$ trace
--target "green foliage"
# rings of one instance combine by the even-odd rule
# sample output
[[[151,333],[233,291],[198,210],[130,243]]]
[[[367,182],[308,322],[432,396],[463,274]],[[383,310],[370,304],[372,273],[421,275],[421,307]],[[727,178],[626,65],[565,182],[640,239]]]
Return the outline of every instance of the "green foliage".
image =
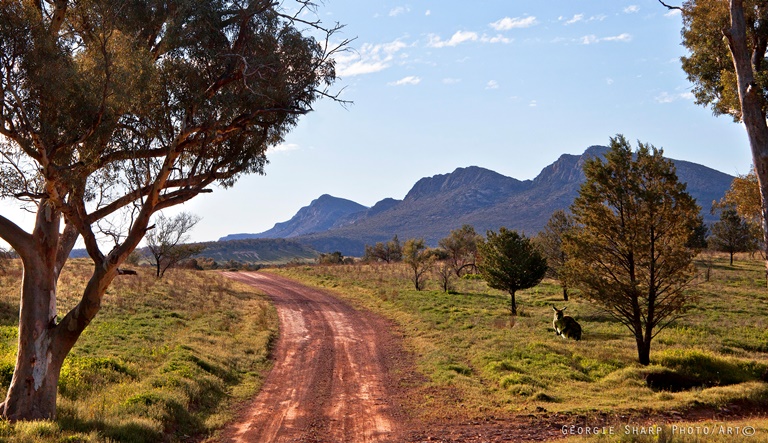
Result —
[[[490,287],[508,292],[511,297],[510,307],[512,315],[517,315],[517,309],[515,295],[517,291],[535,286],[543,279],[547,269],[546,259],[536,249],[528,237],[502,227],[498,233],[488,230],[486,240],[478,245],[480,258],[478,266],[479,272]]]
[[[573,219],[563,210],[558,210],[552,214],[544,229],[534,239],[535,244],[539,249],[547,261],[549,276],[559,281],[563,288],[563,299],[567,301],[568,297],[567,285],[565,278],[564,269],[567,257],[564,250],[563,245],[564,238],[571,232],[574,227]]]
[[[673,163],[663,157],[663,152],[650,145],[640,143],[637,151],[633,152],[629,143],[622,135],[611,139],[611,150],[607,153],[605,162],[598,158],[590,159],[584,166],[586,180],[571,208],[576,227],[566,239],[565,250],[568,257],[565,270],[568,282],[624,323],[637,341],[638,360],[645,365],[650,363],[650,349],[652,338],[671,321],[681,314],[693,297],[684,290],[693,277],[693,251],[686,247],[699,216],[699,208],[694,200],[686,191],[686,186],[678,181]]]
[[[338,251],[331,253],[321,253],[319,257],[316,260],[318,264],[340,264],[344,263],[344,257],[342,253]]]
[[[482,237],[476,232],[473,226],[464,224],[461,228],[450,231],[449,235],[439,241],[439,247],[446,251],[448,263],[451,265],[457,277],[475,270],[478,251],[478,243],[482,241]]]
[[[711,227],[711,235],[709,239],[709,243],[714,250],[730,253],[730,264],[733,265],[733,257],[735,253],[753,251],[757,245],[755,241],[754,228],[733,209],[726,209],[721,212],[720,220]]]
[[[403,249],[400,243],[397,235],[395,235],[392,240],[385,243],[383,242],[377,242],[374,246],[366,245],[365,248],[365,252],[363,258],[364,261],[382,261],[387,263],[400,262],[403,258]]]
[[[733,58],[722,30],[730,28],[729,3],[718,0],[686,0],[683,7],[683,22],[682,43],[690,51],[688,56],[682,57],[682,66],[694,86],[693,90],[697,104],[709,106],[716,115],[731,115],[736,122],[742,120],[742,113]],[[758,0],[745,0],[744,8],[748,50],[750,54],[763,48],[768,40],[768,31],[762,24],[764,5]],[[764,63],[752,63],[756,82],[753,86],[757,88],[758,95],[762,96],[763,116],[768,109],[768,93],[765,88],[768,84],[768,66]]]
[[[427,248],[423,239],[408,239],[402,249],[402,260],[410,269],[410,276],[416,290],[419,291],[423,289],[428,272],[431,268],[434,262],[434,257]]]

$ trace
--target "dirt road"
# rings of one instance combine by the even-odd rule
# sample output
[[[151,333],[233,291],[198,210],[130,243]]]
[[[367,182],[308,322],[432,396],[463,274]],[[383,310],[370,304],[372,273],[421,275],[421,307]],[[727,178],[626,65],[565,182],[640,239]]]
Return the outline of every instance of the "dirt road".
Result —
[[[326,293],[277,276],[261,273],[224,273],[228,277],[255,286],[270,296],[276,306],[280,322],[280,333],[274,354],[275,364],[254,403],[242,420],[224,434],[226,442],[403,442],[398,408],[390,402],[394,381],[389,378],[388,361],[394,343],[385,320],[358,311]]]

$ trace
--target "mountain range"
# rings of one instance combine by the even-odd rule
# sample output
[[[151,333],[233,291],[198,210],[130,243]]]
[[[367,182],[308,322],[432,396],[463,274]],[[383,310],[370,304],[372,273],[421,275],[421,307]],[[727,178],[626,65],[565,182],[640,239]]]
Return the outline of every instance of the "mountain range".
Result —
[[[534,235],[544,227],[554,211],[568,208],[576,197],[585,177],[582,170],[585,160],[594,157],[603,157],[609,148],[601,146],[591,146],[581,155],[564,154],[556,161],[543,169],[535,179],[522,181],[476,166],[457,169],[451,173],[422,178],[412,187],[403,200],[385,199],[369,208],[349,200],[323,195],[301,209],[289,221],[278,223],[270,230],[255,234],[234,234],[219,239],[223,241],[256,238],[288,238],[323,252],[340,251],[345,255],[362,256],[365,245],[387,240],[398,234],[401,241],[409,238],[424,238],[427,243],[434,246],[452,230],[467,224],[473,225],[479,234],[502,226]],[[709,212],[712,201],[721,199],[735,177],[692,162],[673,160],[679,180],[687,184],[688,191],[702,207],[702,214],[708,224],[716,220]]]

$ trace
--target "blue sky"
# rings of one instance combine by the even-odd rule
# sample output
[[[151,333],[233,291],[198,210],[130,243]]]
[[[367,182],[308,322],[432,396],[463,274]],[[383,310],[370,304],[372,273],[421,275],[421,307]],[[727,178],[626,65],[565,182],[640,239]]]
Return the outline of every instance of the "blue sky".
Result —
[[[231,233],[263,231],[291,217],[298,209],[324,193],[370,205],[386,197],[402,198],[418,179],[476,164],[519,179],[531,179],[563,153],[580,154],[590,145],[605,144],[617,133],[664,148],[667,157],[696,162],[730,174],[746,173],[752,161],[744,128],[729,117],[714,117],[709,109],[695,105],[679,60],[686,50],[680,45],[681,15],[671,14],[655,0],[546,0],[504,0],[465,2],[449,0],[381,1],[355,0],[326,0],[317,12],[325,22],[346,24],[338,38],[354,38],[350,50],[337,58],[337,90],[343,88],[342,97],[355,103],[346,107],[328,100],[316,103],[315,112],[305,117],[282,145],[270,151],[266,175],[245,177],[233,188],[198,197],[181,208],[204,217],[192,234],[195,241],[213,240]]]

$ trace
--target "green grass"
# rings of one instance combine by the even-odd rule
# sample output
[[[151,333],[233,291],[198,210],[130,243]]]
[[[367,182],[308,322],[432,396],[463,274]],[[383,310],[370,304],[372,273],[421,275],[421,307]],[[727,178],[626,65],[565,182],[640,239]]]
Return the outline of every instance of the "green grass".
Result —
[[[585,414],[600,412],[684,410],[695,407],[718,407],[733,402],[768,403],[768,385],[759,380],[768,367],[768,291],[765,287],[763,263],[742,258],[731,269],[723,257],[718,257],[708,282],[699,276],[690,290],[699,298],[685,316],[660,333],[652,343],[651,366],[637,365],[636,345],[628,330],[594,305],[572,293],[571,301],[563,302],[560,285],[546,280],[535,288],[517,293],[519,316],[509,317],[509,295],[488,288],[481,280],[467,279],[456,281],[454,293],[442,293],[433,282],[432,290],[414,291],[401,265],[307,266],[286,267],[273,271],[332,291],[358,305],[383,314],[396,322],[428,383],[415,389],[411,407],[412,413],[428,418],[475,417],[498,414],[558,413]],[[569,307],[567,312],[581,323],[584,333],[582,341],[563,340],[553,333],[551,304]],[[679,392],[651,390],[644,379],[651,374],[670,373],[701,382],[695,387]]]
[[[138,276],[119,276],[108,290],[101,311],[85,331],[65,361],[61,371],[56,422],[10,423],[0,422],[0,441],[19,442],[134,442],[181,441],[209,436],[233,418],[233,410],[256,393],[270,365],[268,353],[278,328],[276,312],[266,299],[247,286],[236,283],[215,273],[172,270],[161,280],[157,280],[150,269],[138,269]],[[12,374],[16,350],[20,269],[16,268],[0,276],[0,395],[4,396]],[[92,265],[84,260],[73,260],[67,265],[60,279],[58,307],[61,316],[78,302]]]

